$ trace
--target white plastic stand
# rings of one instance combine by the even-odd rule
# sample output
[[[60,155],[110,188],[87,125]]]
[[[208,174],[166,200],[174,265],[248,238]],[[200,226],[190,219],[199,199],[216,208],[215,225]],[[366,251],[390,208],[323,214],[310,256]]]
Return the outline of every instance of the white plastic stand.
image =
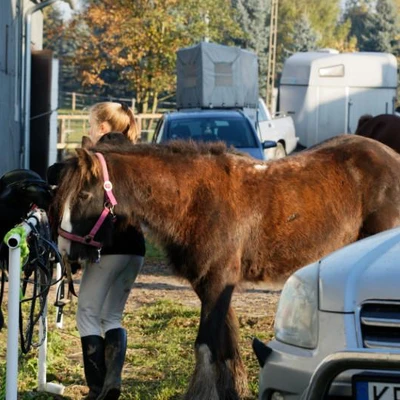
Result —
[[[18,367],[18,340],[19,314],[20,280],[20,256],[21,252],[19,247],[15,246],[12,250],[10,247],[9,256],[9,270],[8,281],[9,285],[8,300],[8,317],[9,315],[8,322],[7,350],[6,367],[6,400],[17,400],[17,389]],[[19,245],[20,237],[15,239]]]
[[[18,359],[19,315],[21,264],[21,248],[20,250],[21,236],[16,233],[9,237],[7,244],[9,248],[9,264],[8,285],[9,289],[8,298],[8,319],[6,381],[6,400],[17,400],[18,380]],[[58,394],[62,394],[65,386],[46,382],[47,331],[47,303],[44,309],[43,315],[40,319],[39,324],[39,340],[43,342],[39,349],[39,370],[38,372],[39,390]],[[42,215],[38,209],[30,213],[27,221],[19,225],[24,228],[27,236],[31,233],[31,226],[36,226]],[[43,321],[45,326],[45,332],[43,328]]]

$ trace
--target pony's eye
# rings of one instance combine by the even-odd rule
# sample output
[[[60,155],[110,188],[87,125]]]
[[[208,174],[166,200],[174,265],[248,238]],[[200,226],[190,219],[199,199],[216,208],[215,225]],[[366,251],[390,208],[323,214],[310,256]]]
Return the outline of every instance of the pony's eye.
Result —
[[[89,199],[90,195],[90,193],[88,192],[83,191],[78,194],[78,199],[82,201]]]

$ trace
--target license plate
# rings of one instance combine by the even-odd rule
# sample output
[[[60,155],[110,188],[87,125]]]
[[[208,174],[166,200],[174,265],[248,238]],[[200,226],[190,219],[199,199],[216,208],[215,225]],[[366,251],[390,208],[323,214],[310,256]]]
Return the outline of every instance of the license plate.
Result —
[[[375,375],[355,375],[353,378],[353,399],[358,400],[400,400],[400,377]]]

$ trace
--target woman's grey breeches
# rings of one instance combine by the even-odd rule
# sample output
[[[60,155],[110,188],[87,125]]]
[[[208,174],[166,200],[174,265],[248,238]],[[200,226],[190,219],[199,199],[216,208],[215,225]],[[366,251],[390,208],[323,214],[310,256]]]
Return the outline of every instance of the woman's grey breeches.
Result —
[[[103,255],[99,263],[91,263],[86,266],[83,271],[78,297],[77,326],[81,337],[92,335],[96,335],[100,336],[109,330],[121,327],[122,314],[126,303],[134,282],[144,262],[144,257],[132,255]]]

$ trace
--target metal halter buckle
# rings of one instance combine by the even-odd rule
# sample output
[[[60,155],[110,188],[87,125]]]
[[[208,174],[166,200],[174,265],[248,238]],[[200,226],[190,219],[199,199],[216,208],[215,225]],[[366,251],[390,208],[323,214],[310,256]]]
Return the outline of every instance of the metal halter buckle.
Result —
[[[106,192],[107,190],[107,192],[112,190],[113,188],[113,187],[112,183],[108,180],[104,182],[103,187]]]

